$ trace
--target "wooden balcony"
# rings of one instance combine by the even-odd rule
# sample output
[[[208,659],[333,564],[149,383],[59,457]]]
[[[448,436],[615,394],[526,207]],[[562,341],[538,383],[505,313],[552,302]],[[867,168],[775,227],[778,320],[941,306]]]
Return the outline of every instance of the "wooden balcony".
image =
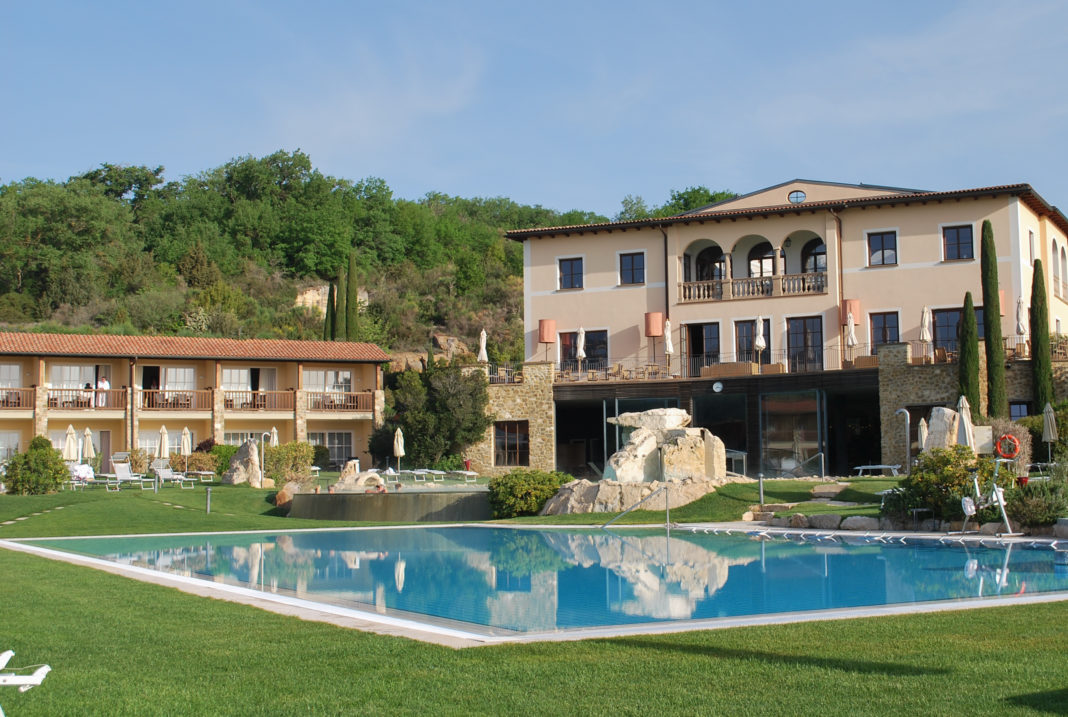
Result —
[[[308,408],[313,411],[350,412],[373,412],[373,394],[369,391],[363,392],[307,392]]]
[[[4,389],[0,389],[0,409],[34,409],[34,396],[35,390],[32,388],[8,388]]]
[[[175,411],[210,411],[212,407],[212,401],[211,390],[139,390],[139,405],[146,410]]]
[[[679,283],[678,288],[678,303],[694,303],[785,296],[797,296],[827,293],[827,276],[825,272],[713,280]]]
[[[92,408],[115,409],[126,409],[126,390],[121,388],[117,389],[86,389],[48,389],[47,403],[49,408],[73,408],[88,409]],[[33,398],[24,396],[30,403],[24,407],[33,407]],[[25,391],[31,391],[34,389],[19,389]]]
[[[224,405],[226,409],[238,411],[293,411],[295,404],[295,395],[293,391],[244,391],[224,390]]]

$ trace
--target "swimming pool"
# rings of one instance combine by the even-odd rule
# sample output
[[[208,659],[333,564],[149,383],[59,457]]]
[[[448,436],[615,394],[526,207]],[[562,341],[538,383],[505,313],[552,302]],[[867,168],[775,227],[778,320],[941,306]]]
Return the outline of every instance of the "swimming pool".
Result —
[[[332,606],[378,619],[389,619],[472,636],[505,638],[645,626],[695,629],[718,619],[838,611],[845,609],[952,601],[999,600],[1019,595],[1068,594],[1068,544],[911,540],[864,537],[802,539],[755,533],[717,534],[697,531],[566,529],[529,529],[471,526],[456,526],[114,537],[32,539],[20,543],[254,592],[262,596]]]

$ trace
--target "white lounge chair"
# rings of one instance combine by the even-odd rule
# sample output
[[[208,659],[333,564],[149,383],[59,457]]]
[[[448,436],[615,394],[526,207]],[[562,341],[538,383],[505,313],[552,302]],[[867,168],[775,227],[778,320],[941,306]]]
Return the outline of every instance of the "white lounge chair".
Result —
[[[114,463],[116,481],[119,487],[125,483],[132,484],[137,483],[142,490],[151,490],[154,486],[154,480],[142,474],[133,473],[129,463]]]
[[[194,489],[196,482],[194,478],[185,475],[181,473],[176,473],[169,466],[156,469],[156,474],[159,480],[163,483],[169,481],[179,485],[183,489]]]
[[[18,668],[8,668],[7,664],[15,653],[11,650],[7,650],[0,654],[0,686],[18,687],[19,692],[25,692],[30,689],[41,684],[51,669],[49,665],[44,664]],[[0,717],[4,710],[0,709]]]

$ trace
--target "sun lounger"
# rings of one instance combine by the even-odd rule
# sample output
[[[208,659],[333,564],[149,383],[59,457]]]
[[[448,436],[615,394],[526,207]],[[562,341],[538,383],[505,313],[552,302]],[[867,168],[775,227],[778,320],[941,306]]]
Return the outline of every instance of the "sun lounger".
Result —
[[[172,482],[184,489],[194,489],[196,481],[193,477],[174,472],[169,466],[164,466],[156,469],[156,475],[161,483]]]
[[[154,486],[154,480],[142,474],[137,474],[133,473],[129,463],[114,463],[115,473],[115,477],[117,484],[116,490],[124,484],[138,484],[142,490],[151,490]]]

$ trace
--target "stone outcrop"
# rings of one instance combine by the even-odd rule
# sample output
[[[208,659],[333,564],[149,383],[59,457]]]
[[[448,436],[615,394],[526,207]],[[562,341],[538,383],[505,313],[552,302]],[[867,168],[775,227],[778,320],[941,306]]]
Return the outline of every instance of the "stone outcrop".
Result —
[[[609,458],[604,474],[604,480],[623,482],[679,481],[688,478],[717,480],[726,476],[726,455],[722,441],[703,428],[688,428],[691,419],[688,413],[680,409],[654,409],[639,413],[625,413],[609,421],[631,430],[626,445]]]
[[[275,495],[275,503],[276,507],[281,508],[288,511],[294,495],[301,492],[302,483],[294,481],[288,481]]]
[[[808,523],[810,528],[822,530],[834,530],[838,529],[842,519],[841,515],[835,514],[815,514],[808,517]]]
[[[957,444],[957,439],[959,416],[956,411],[943,407],[934,407],[931,412],[928,435],[925,445],[926,450],[937,448],[948,448]]]
[[[258,447],[255,441],[250,440],[245,442],[231,458],[229,469],[222,476],[221,483],[231,485],[248,483],[254,488],[262,488],[263,478],[260,468]]]
[[[541,515],[554,515],[576,513],[618,513],[630,507],[664,485],[660,482],[624,482],[604,480],[595,483],[585,479],[577,479],[562,486],[555,496],[549,499],[541,511]],[[739,477],[724,477],[716,480],[687,478],[670,482],[668,490],[643,504],[642,509],[664,510],[666,500],[673,509],[688,504],[714,491],[718,486],[733,482],[753,482],[749,478]]]
[[[385,478],[377,472],[373,471],[367,471],[359,472],[351,471],[347,473],[343,471],[338,480],[331,488],[336,492],[357,492],[370,488],[385,485]],[[350,465],[356,462],[350,462]]]
[[[859,516],[849,516],[843,520],[839,527],[843,530],[871,531],[880,529],[879,519],[873,517]]]

